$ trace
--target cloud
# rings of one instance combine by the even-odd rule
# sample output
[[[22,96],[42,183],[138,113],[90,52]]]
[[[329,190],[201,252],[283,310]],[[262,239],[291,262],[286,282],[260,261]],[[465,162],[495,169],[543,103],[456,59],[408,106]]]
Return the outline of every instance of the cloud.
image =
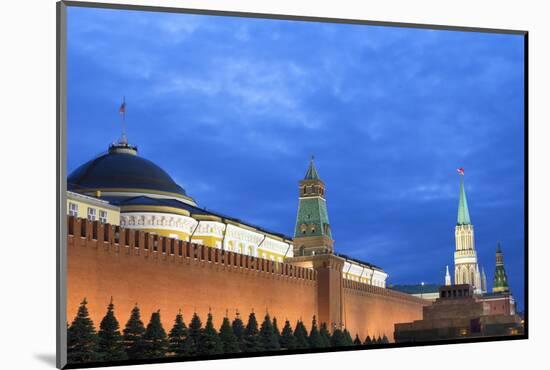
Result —
[[[446,199],[452,199],[456,198],[456,189],[449,184],[428,184],[418,185],[410,188],[406,188],[394,197],[403,199],[404,198],[412,200],[423,201],[428,201]]]

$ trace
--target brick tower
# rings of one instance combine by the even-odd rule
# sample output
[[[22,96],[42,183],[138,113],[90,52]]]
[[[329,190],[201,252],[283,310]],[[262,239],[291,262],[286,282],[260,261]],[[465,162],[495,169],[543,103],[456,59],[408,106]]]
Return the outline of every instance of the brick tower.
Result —
[[[286,261],[299,266],[316,269],[318,278],[318,321],[327,324],[330,330],[343,327],[342,301],[343,297],[342,274],[345,259],[334,254],[334,242],[332,238],[325,197],[325,184],[320,178],[315,166],[314,158],[312,157],[304,179],[299,182],[299,203],[294,236],[294,257]]]

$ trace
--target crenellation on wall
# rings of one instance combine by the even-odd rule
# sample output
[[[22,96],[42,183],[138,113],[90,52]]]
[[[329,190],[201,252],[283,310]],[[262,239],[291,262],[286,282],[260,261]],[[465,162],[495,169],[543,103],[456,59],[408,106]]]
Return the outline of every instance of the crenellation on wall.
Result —
[[[80,237],[91,243],[91,247],[97,247],[101,243],[106,243],[109,250],[118,251],[121,244],[126,247],[128,254],[130,250],[134,251],[133,255],[158,258],[158,254],[165,255],[178,253],[177,257],[188,258],[203,262],[209,262],[238,267],[252,271],[264,273],[285,275],[287,278],[316,281],[316,273],[309,269],[276,262],[257,257],[212,248],[199,244],[166,237],[140,230],[128,229],[116,226],[119,237],[118,244],[114,236],[115,232],[112,225],[103,224],[98,221],[89,221],[68,215],[68,239]],[[282,267],[275,268],[275,262]]]

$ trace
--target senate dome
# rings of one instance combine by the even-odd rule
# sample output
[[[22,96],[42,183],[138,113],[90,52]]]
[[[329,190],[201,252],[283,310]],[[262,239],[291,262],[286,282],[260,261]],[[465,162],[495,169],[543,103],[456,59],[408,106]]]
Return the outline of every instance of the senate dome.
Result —
[[[176,199],[185,203],[195,205],[193,199],[188,196],[183,188],[176,183],[168,173],[154,163],[137,155],[137,147],[121,142],[110,145],[108,152],[89,161],[77,168],[68,176],[67,183],[68,190],[79,193],[91,195],[101,193],[102,197],[114,199],[121,199],[144,195],[155,198],[167,198]]]

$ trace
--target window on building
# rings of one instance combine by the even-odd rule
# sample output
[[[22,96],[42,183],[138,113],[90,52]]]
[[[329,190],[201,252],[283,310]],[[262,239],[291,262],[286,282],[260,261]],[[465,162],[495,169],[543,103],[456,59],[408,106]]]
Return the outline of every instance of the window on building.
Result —
[[[99,221],[102,223],[106,223],[107,221],[107,212],[102,210],[100,210],[99,213]]]
[[[91,207],[88,207],[87,212],[87,217],[89,221],[95,221],[96,217],[96,209]]]
[[[68,211],[70,216],[78,216],[78,204],[69,202],[69,209]]]

